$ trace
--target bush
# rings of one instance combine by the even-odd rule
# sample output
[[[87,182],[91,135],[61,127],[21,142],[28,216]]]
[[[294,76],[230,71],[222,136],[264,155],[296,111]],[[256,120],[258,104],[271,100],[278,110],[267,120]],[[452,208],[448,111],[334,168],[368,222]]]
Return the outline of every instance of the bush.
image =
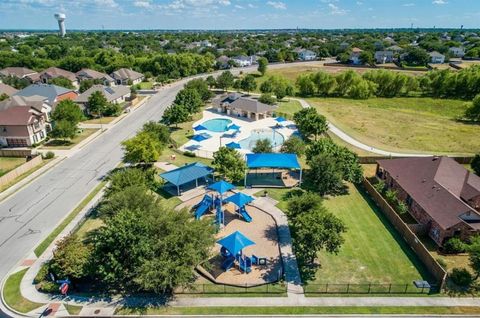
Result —
[[[188,151],[186,151],[182,154],[188,157],[196,157],[196,154],[194,152]]]
[[[397,201],[397,191],[390,189],[388,189],[385,193],[385,198],[387,202],[391,205],[396,205]]]
[[[404,202],[400,201],[398,201],[396,206],[396,210],[398,214],[404,214],[408,212],[408,208],[406,204]]]
[[[385,188],[385,182],[382,180],[379,181],[373,185],[373,186],[377,192],[379,192],[381,194],[384,192]]]
[[[51,159],[55,157],[55,154],[51,151],[50,151],[46,152],[46,153],[42,155],[43,159]]]
[[[266,104],[271,105],[275,104],[276,100],[276,98],[267,93],[263,93],[259,98],[259,102]]]
[[[34,284],[38,284],[48,279],[47,276],[49,272],[49,267],[48,263],[44,263],[46,264],[43,264],[35,277],[33,281]]]
[[[447,262],[442,258],[437,258],[436,260],[442,268],[446,270],[448,266]]]
[[[450,274],[450,277],[453,282],[457,285],[462,287],[466,287],[470,286],[473,281],[473,278],[471,274],[467,269],[463,268],[454,268]]]
[[[45,293],[54,294],[59,292],[59,285],[54,282],[46,281],[42,281],[37,287],[37,289],[41,292]]]
[[[458,238],[453,237],[455,238],[451,238],[446,242],[445,242],[443,246],[444,250],[445,253],[452,254],[460,253],[465,252],[466,248],[466,244]]]

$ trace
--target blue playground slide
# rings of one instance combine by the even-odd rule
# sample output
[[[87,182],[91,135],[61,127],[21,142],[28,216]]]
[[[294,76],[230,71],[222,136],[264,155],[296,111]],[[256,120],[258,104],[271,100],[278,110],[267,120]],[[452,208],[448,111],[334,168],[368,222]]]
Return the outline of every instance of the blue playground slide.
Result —
[[[195,214],[195,218],[198,219],[209,210],[213,203],[213,199],[208,195],[205,195],[200,203],[195,206],[196,209]]]
[[[252,218],[248,213],[245,208],[245,206],[242,207],[238,210],[239,214],[243,217],[246,222],[250,223],[252,220]]]
[[[223,270],[226,271],[233,267],[235,260],[235,258],[234,257],[230,257],[228,258],[223,262],[222,267]]]

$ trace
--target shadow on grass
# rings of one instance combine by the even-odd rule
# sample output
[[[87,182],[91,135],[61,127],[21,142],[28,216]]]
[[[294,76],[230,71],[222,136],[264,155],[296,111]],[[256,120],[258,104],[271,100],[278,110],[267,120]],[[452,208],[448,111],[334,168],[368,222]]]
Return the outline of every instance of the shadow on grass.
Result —
[[[62,146],[69,146],[73,144],[73,142],[69,140],[54,139],[52,140],[51,140],[46,143],[45,142],[45,146],[49,147]]]

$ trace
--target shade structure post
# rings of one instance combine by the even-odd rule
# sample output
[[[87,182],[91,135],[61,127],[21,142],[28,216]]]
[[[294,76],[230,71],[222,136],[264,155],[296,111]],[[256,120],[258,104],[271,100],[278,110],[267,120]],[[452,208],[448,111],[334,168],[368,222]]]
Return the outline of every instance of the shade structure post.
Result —
[[[198,186],[198,179],[195,179],[196,185],[197,188]]]
[[[248,186],[246,185],[248,172],[248,167],[245,171],[244,180],[244,187]]]
[[[303,184],[302,183],[302,169],[300,169],[300,176],[299,185]]]
[[[177,186],[177,193],[179,197],[180,195],[180,189],[178,184]]]

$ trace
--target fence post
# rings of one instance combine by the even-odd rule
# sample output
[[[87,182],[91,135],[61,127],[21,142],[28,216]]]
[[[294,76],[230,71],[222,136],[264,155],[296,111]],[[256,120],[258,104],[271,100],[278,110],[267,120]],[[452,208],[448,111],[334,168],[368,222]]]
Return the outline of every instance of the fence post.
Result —
[[[223,287],[224,291],[224,294],[226,294],[226,286],[224,283]]]
[[[326,287],[325,293],[328,293],[328,285],[329,285],[327,282]]]
[[[391,289],[392,285],[390,282],[389,287],[389,293],[391,293]]]
[[[405,289],[405,294],[407,294],[408,286],[408,284],[406,284]]]
[[[245,283],[245,293],[248,293],[247,288],[247,283]]]
[[[371,291],[371,283],[369,283],[368,292],[369,295]]]
[[[268,295],[269,292],[269,284],[266,285],[266,291]]]
[[[350,283],[347,284],[347,289],[346,293],[349,294],[349,291]]]
[[[202,284],[202,293],[205,293],[205,284]]]

